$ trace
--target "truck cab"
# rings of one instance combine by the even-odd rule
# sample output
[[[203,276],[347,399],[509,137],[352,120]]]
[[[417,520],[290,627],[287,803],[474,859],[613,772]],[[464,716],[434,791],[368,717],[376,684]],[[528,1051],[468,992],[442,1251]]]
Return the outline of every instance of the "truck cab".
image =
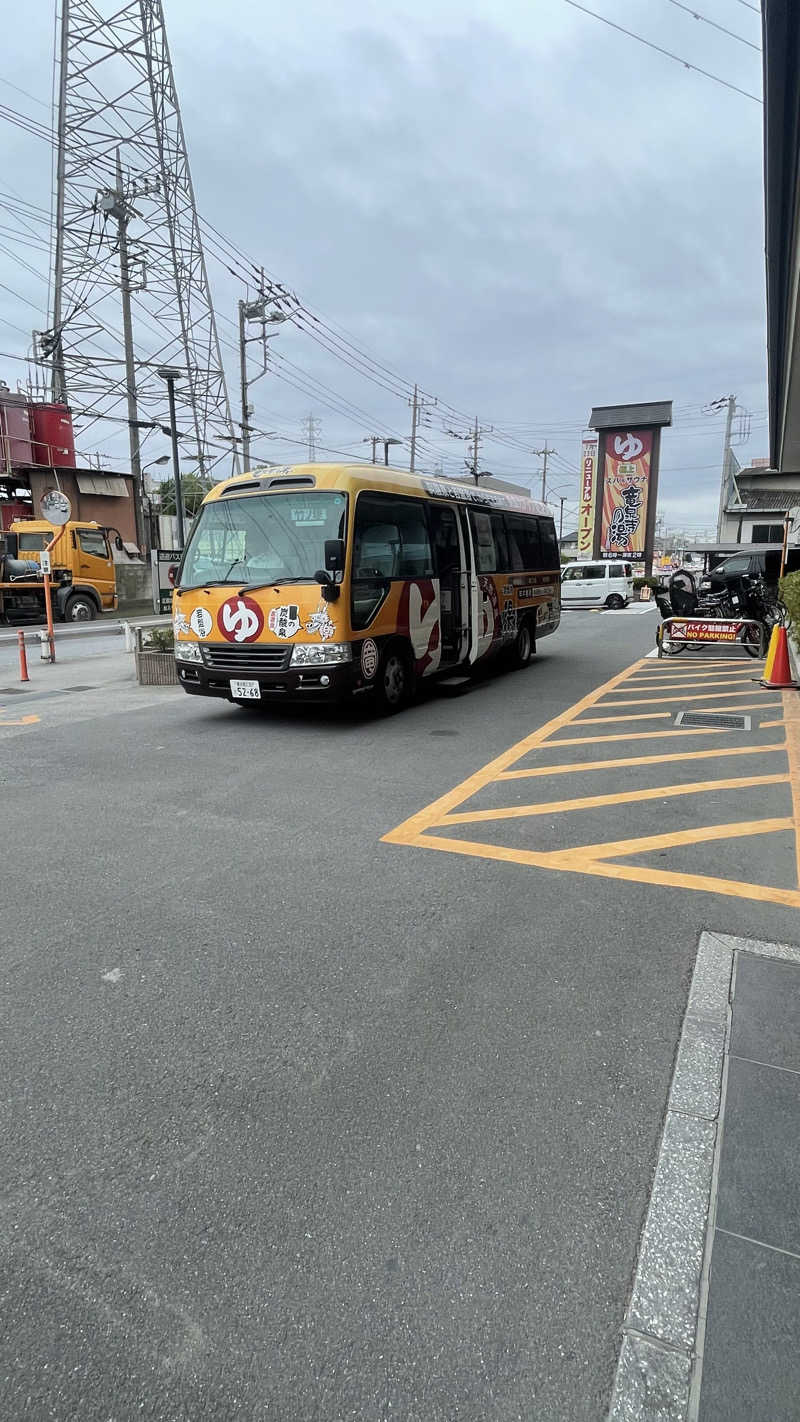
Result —
[[[117,608],[117,599],[114,562],[108,530],[93,522],[70,521],[60,530],[43,519],[19,519],[12,523],[8,532],[18,560],[37,564],[41,554],[58,534],[58,539],[51,553],[55,613],[64,621],[93,620],[100,611]]]

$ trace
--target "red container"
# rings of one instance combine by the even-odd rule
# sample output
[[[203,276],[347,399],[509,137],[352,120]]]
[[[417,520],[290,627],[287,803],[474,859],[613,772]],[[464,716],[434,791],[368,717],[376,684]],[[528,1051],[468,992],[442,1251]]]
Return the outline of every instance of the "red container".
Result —
[[[33,461],[29,404],[25,396],[0,388],[0,468],[7,471],[18,465],[30,465]]]
[[[71,412],[67,406],[59,403],[35,403],[30,406],[33,440],[33,463],[59,467],[74,468],[76,464],[74,438]]]
[[[5,500],[0,503],[0,526],[4,531],[10,528],[11,524],[18,520],[32,517],[32,507],[30,503],[25,504],[9,500]]]

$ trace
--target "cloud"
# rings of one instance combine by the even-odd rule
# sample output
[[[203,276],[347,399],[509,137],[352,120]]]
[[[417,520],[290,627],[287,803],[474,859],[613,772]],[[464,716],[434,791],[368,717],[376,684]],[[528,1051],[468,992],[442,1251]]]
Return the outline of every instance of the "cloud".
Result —
[[[170,0],[168,22],[198,202],[214,224],[393,369],[484,421],[512,425],[537,448],[550,427],[563,458],[575,466],[580,429],[594,403],[673,397],[682,413],[664,440],[664,501],[670,510],[691,509],[693,522],[712,524],[716,508],[715,469],[722,433],[696,413],[704,402],[733,389],[754,412],[764,410],[764,305],[760,111],[754,105],[553,0],[456,3],[414,0],[377,7],[355,0],[346,9],[310,0],[267,10],[255,0],[231,0],[222,12],[208,0]],[[408,430],[405,402],[332,358],[300,332],[284,329],[274,348],[365,412],[366,424],[326,407],[275,377],[256,386],[257,420],[299,440],[300,420],[313,403],[323,422],[322,445],[355,449],[373,429]],[[604,0],[607,15],[747,89],[758,84],[758,57],[677,11],[644,15],[635,0]],[[226,332],[241,289],[212,263],[217,307]],[[486,442],[495,470],[535,470],[535,457]],[[429,449],[457,467],[464,451],[442,433],[434,416]],[[19,84],[39,90],[42,74],[25,62],[25,34],[18,40]],[[26,196],[46,203],[41,164]],[[8,171],[8,183],[29,181],[19,153]],[[2,302],[0,314],[25,327],[29,316]],[[275,459],[292,458],[299,446],[273,441]],[[764,424],[754,426],[753,454],[766,450]],[[230,385],[235,388],[235,360],[228,350]],[[19,290],[27,274],[11,269]]]

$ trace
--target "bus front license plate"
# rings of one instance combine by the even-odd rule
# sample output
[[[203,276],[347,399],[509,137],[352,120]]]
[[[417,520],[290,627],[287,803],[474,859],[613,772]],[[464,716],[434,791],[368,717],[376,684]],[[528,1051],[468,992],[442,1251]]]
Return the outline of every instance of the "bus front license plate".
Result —
[[[246,700],[247,699],[261,699],[261,689],[258,680],[251,680],[231,679],[230,684],[231,693],[234,699]]]

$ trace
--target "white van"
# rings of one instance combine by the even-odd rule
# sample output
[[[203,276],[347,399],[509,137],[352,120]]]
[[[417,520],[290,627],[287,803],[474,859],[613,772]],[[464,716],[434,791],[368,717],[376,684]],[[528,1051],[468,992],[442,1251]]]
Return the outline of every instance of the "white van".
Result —
[[[633,572],[631,563],[616,560],[576,562],[566,565],[562,571],[561,599],[563,607],[604,607],[610,609],[620,609],[626,606],[633,594]]]

